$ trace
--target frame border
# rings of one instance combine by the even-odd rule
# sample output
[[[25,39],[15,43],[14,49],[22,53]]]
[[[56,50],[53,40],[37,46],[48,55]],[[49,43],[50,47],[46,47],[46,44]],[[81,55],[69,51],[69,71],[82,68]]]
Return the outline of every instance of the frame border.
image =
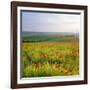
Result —
[[[54,86],[61,86],[70,85],[74,85],[87,84],[88,83],[87,76],[88,78],[87,67],[88,67],[87,64],[88,63],[87,60],[87,53],[88,55],[87,50],[87,46],[88,48],[87,43],[87,36],[88,38],[87,33],[87,23],[88,25],[87,21],[88,17],[87,19],[87,6],[79,5],[73,5],[61,4],[45,3],[30,2],[26,2],[12,1],[11,4],[11,87],[12,89],[19,88],[24,88],[39,87]],[[84,22],[85,20],[84,25],[84,48],[83,46],[84,50],[84,80],[70,81],[58,82],[54,82],[40,83],[24,84],[18,84],[17,81],[17,8],[18,6],[31,7],[36,7],[53,8],[60,9],[58,8],[65,9],[70,9],[74,10],[72,9],[80,10],[84,10]]]

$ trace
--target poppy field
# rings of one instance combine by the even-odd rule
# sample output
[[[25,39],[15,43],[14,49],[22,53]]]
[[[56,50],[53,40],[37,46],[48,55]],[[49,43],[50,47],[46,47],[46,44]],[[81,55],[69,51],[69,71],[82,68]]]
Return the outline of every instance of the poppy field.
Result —
[[[40,77],[57,76],[64,76],[79,75],[79,40],[78,36],[72,35],[45,35],[47,36],[43,35],[39,36],[40,35],[23,35],[23,40],[21,44],[22,46],[22,68],[21,66],[22,73],[22,77]]]

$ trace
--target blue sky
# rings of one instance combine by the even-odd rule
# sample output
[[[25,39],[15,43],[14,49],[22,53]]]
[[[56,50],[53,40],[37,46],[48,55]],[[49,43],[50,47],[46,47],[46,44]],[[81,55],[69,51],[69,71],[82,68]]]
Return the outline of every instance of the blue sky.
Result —
[[[80,15],[78,14],[63,14],[49,13],[32,12],[22,12],[22,31],[38,32],[79,32],[80,30]]]

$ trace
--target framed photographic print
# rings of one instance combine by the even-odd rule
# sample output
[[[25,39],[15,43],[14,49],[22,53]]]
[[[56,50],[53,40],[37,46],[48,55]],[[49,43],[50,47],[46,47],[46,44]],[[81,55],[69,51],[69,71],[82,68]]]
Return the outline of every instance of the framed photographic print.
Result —
[[[46,3],[42,3],[22,2],[17,2],[13,1],[12,3],[11,1],[11,88],[26,88],[33,87],[54,86],[73,85],[82,84],[87,84],[87,6],[77,5],[54,4]]]

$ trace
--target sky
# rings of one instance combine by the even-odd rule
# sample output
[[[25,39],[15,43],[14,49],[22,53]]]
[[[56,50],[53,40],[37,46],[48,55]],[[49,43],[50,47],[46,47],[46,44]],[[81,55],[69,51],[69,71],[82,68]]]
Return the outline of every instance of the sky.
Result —
[[[43,13],[37,12],[29,12],[31,11],[27,12],[29,11],[26,12],[22,11],[22,31],[38,32],[72,32],[76,33],[80,31],[80,14],[63,14],[51,13],[47,13],[43,12],[45,13],[41,12]]]

